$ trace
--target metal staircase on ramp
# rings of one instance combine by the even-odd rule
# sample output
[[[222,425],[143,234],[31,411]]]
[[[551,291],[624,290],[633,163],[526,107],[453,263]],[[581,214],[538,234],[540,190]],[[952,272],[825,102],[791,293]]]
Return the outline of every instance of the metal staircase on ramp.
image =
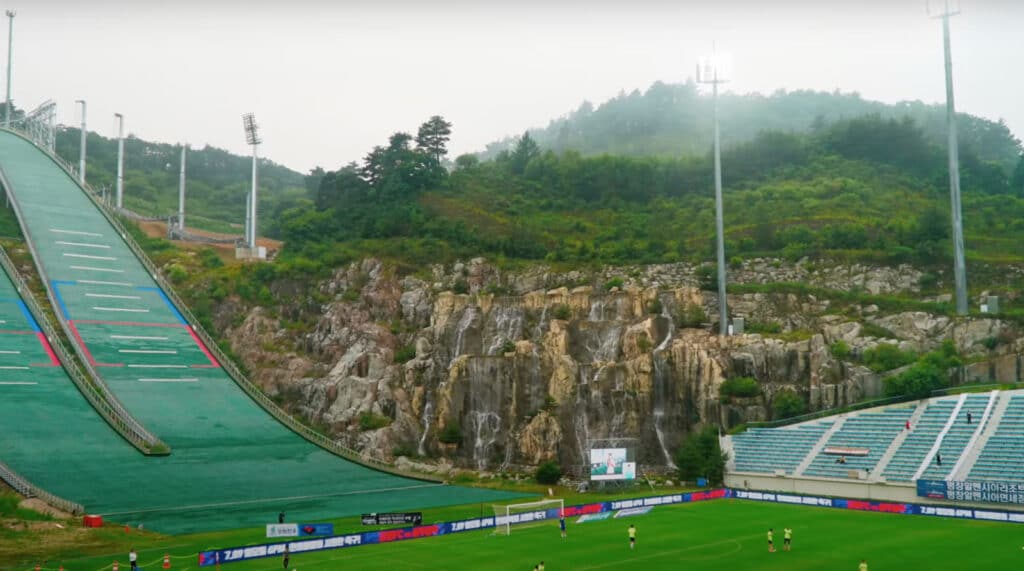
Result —
[[[875,467],[868,476],[868,480],[874,482],[884,481],[883,473],[900,448],[911,433],[910,431],[902,431],[892,442]],[[909,419],[911,426],[916,426],[923,415],[930,401],[921,401]]]
[[[977,459],[990,439],[997,431],[1004,414],[1008,408],[1012,394],[1000,391],[992,391],[989,404],[978,423],[978,427],[955,465],[945,479],[949,481],[960,480],[966,480]]]

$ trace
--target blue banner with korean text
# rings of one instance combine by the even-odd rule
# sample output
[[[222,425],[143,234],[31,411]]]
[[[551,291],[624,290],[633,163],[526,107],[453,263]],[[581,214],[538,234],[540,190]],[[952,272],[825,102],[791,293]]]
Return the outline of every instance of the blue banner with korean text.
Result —
[[[1024,484],[1002,481],[955,481],[933,480],[917,480],[917,496],[962,501],[997,503],[1024,505]]]

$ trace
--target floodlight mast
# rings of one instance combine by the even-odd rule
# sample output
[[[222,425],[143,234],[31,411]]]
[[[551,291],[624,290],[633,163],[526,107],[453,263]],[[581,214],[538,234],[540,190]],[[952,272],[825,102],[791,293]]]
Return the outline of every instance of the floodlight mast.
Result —
[[[729,335],[726,284],[723,209],[721,173],[720,140],[718,109],[718,85],[729,81],[719,75],[720,60],[714,54],[704,65],[698,64],[696,80],[700,83],[711,84],[713,92],[714,150],[714,171],[716,214],[716,231],[720,335],[725,336]]]
[[[123,172],[124,152],[123,129],[124,119],[123,115],[119,113],[115,113],[115,117],[118,121],[118,153],[117,172],[115,196],[115,205],[117,210],[122,210],[123,186]]]
[[[941,18],[943,23],[943,42],[944,46],[947,128],[948,163],[950,184],[951,213],[954,247],[954,270],[956,305],[958,315],[968,315],[968,305],[962,215],[958,152],[958,143],[953,86],[949,18],[960,13],[959,9],[951,12],[949,0],[944,0],[943,13],[932,15],[936,19]],[[925,6],[931,16],[931,7],[929,1]]]
[[[255,121],[253,113],[247,113],[243,115],[243,122],[246,133],[247,144],[252,145],[252,183],[248,207],[249,229],[247,238],[249,248],[251,253],[255,253],[257,246],[257,223],[258,171],[257,154],[258,146],[261,142],[258,133],[258,126]]]
[[[188,148],[188,144],[183,144],[181,151],[179,183],[179,197],[178,218],[177,223],[179,232],[183,232],[185,228],[185,200],[186,178],[186,157]]]
[[[11,105],[12,107],[11,92],[12,62],[13,28],[13,20],[16,14],[15,10],[7,10],[6,15],[9,20],[9,31],[8,56],[6,82],[6,99],[4,121],[6,127],[10,127]]]
[[[76,100],[76,103],[81,103],[81,121],[79,171],[79,180],[80,184],[84,185],[86,181],[86,144],[87,140],[86,119],[86,102],[83,100]]]

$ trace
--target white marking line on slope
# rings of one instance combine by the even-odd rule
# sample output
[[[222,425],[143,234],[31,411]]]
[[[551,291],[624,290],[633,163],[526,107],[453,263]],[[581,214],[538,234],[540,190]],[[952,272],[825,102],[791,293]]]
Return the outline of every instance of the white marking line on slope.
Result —
[[[0,320],[0,324],[5,324],[8,322],[5,320]]]
[[[110,294],[106,294],[86,293],[85,296],[88,297],[110,299],[117,299],[140,300],[142,296],[116,295]]]
[[[94,306],[92,309],[99,311],[127,312],[134,313],[147,313],[151,310],[147,309],[121,308],[115,308],[98,306]]]
[[[129,287],[133,287],[133,284],[124,282],[99,281],[95,280],[83,280],[76,280],[80,284],[101,285],[118,286]]]
[[[64,234],[77,235],[97,237],[102,237],[103,235],[98,233],[81,231],[76,231],[60,229],[51,228],[50,231],[56,233]]]
[[[7,382],[0,382],[0,385],[38,385],[38,382],[16,381],[11,381]]]
[[[115,273],[124,273],[124,270],[118,269],[97,268],[95,267],[73,265],[69,268],[74,269],[88,271],[108,272]]]
[[[198,382],[199,378],[179,378],[175,379],[169,378],[139,378],[138,381],[140,382],[157,383],[185,383]]]
[[[15,350],[0,350],[0,354],[9,355],[14,355],[21,354],[21,351]]]
[[[67,257],[78,258],[94,260],[111,261],[116,261],[117,257],[105,256],[88,255],[84,254],[70,253],[65,252],[62,256]]]
[[[0,366],[0,370],[27,370],[30,368],[27,366]]]
[[[76,242],[60,241],[55,241],[56,244],[61,245],[78,247],[82,247],[102,249],[110,249],[109,245]]]
[[[119,352],[121,353],[136,354],[178,354],[178,350],[147,350],[125,349],[120,349]]]
[[[114,335],[110,335],[110,338],[114,339],[137,340],[165,341],[169,339],[168,337],[141,336]]]
[[[127,367],[130,368],[156,368],[188,368],[188,365],[155,365],[133,364],[128,364]]]

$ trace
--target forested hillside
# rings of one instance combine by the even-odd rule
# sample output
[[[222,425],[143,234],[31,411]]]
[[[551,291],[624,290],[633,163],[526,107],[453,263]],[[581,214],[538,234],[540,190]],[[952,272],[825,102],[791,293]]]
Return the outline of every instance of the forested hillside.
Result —
[[[207,146],[190,150],[187,157],[187,214],[190,225],[217,231],[240,233],[244,223],[246,195],[249,191],[251,178],[251,158],[232,154],[222,149]],[[125,207],[145,215],[164,216],[177,211],[181,146],[150,142],[129,135],[125,140],[124,184],[123,199]],[[303,175],[266,159],[261,159],[259,175],[261,217],[259,221],[261,233],[277,235],[277,223],[279,211],[309,196]],[[117,142],[89,131],[87,141],[87,180],[98,190],[106,188],[111,195],[116,184]],[[79,163],[80,129],[61,126],[57,133],[56,152],[74,166]]]
[[[585,102],[577,109],[550,122],[547,127],[528,131],[541,148],[559,151],[574,150],[586,156],[604,154],[639,156],[675,156],[707,153],[712,136],[712,102],[710,97],[701,95],[693,82],[671,85],[657,81],[645,91],[635,90],[628,94],[624,93],[598,106]],[[748,141],[764,131],[803,132],[820,130],[827,124],[872,114],[885,118],[910,118],[917,124],[928,142],[944,145],[946,116],[945,107],[941,105],[927,105],[919,101],[903,102],[893,105],[863,99],[856,93],[793,91],[780,90],[769,96],[757,94],[721,94],[719,102],[723,144],[729,146]],[[1009,172],[1016,166],[1020,150],[1019,143],[1004,124],[964,114],[958,114],[961,145],[981,160],[996,162]],[[516,141],[511,138],[489,145],[482,158],[494,158],[500,151],[510,149]]]
[[[384,146],[375,148],[360,165],[354,163],[321,178],[315,204],[285,210],[281,224],[287,255],[330,266],[365,255],[383,256],[419,266],[426,262],[481,255],[504,260],[542,260],[574,264],[711,260],[714,212],[711,161],[707,152],[677,157],[585,156],[575,151],[546,151],[527,133],[513,147],[484,162],[471,154],[458,157],[450,174],[436,166],[444,147],[428,151],[422,142],[424,125],[418,138],[399,132]],[[823,255],[888,263],[912,262],[947,266],[950,252],[946,154],[915,121],[873,115],[817,125],[806,133],[766,131],[723,151],[727,253],[729,257],[780,255],[793,259]],[[984,161],[967,147],[961,155],[964,214],[969,261],[997,262],[1024,261],[1024,161],[1019,156],[1011,173],[996,161]]]

